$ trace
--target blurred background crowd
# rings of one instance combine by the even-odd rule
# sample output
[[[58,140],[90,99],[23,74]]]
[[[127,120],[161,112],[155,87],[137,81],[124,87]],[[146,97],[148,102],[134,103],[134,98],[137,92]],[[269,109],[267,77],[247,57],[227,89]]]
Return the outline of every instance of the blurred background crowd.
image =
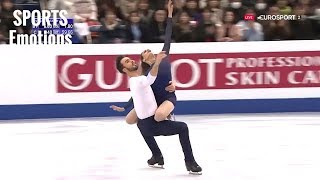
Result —
[[[194,42],[239,41],[261,41],[284,40],[305,40],[320,39],[320,0],[174,0],[174,11],[173,42]],[[152,43],[163,42],[167,17],[166,0],[42,0],[38,1],[14,0],[1,0],[0,13],[0,44],[8,43],[8,30],[15,29],[20,33],[31,33],[31,27],[15,27],[13,24],[13,17],[12,12],[17,9],[26,9],[30,10],[39,9],[47,9],[68,10],[68,18],[74,18],[74,32],[73,43],[98,43],[102,44],[111,43]],[[260,15],[276,15],[280,14],[285,15],[300,15],[302,19],[293,21],[283,20],[266,21],[260,20],[244,21],[244,15],[248,13],[255,14],[256,17]]]

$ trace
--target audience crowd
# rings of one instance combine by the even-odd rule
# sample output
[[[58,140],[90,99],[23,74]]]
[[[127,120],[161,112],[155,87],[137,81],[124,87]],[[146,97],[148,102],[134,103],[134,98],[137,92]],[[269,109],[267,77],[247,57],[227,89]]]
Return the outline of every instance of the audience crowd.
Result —
[[[320,39],[320,0],[174,0],[174,15],[173,19],[174,23],[172,40],[175,42],[199,42],[254,41],[297,40],[307,40]],[[113,43],[154,43],[163,42],[166,24],[167,15],[166,4],[166,0],[60,0],[28,1],[1,0],[0,13],[0,44],[4,44],[8,43],[8,31],[12,29],[16,29],[18,33],[30,33],[31,27],[15,27],[13,23],[14,19],[12,12],[16,9],[24,8],[26,4],[34,3],[38,3],[41,9],[47,9],[68,10],[68,18],[74,18],[74,33],[73,43],[98,43],[102,44]],[[244,20],[244,14],[253,14],[256,18],[260,15],[298,15],[302,18],[298,20],[258,20],[257,18],[253,20]]]

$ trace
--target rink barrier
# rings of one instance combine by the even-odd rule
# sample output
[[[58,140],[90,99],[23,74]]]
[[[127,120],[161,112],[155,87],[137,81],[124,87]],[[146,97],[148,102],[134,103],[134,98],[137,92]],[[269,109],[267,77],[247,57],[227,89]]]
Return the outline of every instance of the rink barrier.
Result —
[[[293,41],[259,42],[209,43],[172,43],[170,53],[173,79],[177,82],[177,93],[178,102],[175,110],[176,114],[206,114],[239,113],[299,112],[320,112],[319,104],[320,96],[320,41]],[[16,119],[65,118],[124,116],[127,113],[117,113],[107,107],[113,104],[121,106],[130,98],[127,77],[117,72],[114,65],[114,58],[121,53],[135,59],[139,58],[139,53],[147,48],[155,52],[161,51],[163,44],[106,44],[104,45],[36,46],[0,46],[2,57],[0,63],[1,70],[0,107],[0,120]]]
[[[224,100],[182,101],[178,102],[174,111],[175,115],[184,115],[188,114],[192,115],[199,114],[218,114],[241,113],[270,113],[293,112],[320,112],[320,98],[301,98],[297,99],[267,99],[245,100]],[[36,119],[59,118],[74,118],[97,117],[124,116],[130,111],[128,110],[120,113],[112,110],[108,107],[113,104],[124,104],[122,103],[112,102],[114,103],[89,103],[67,104],[49,104],[27,105],[4,105],[0,106],[0,119],[3,120],[26,119]]]

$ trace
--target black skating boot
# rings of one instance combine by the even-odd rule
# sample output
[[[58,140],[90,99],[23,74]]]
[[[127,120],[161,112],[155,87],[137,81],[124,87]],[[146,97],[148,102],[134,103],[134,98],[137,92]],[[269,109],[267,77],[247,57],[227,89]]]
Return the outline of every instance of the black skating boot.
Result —
[[[202,168],[194,161],[190,162],[185,162],[186,167],[190,174],[201,175],[202,173]]]
[[[147,162],[150,167],[161,168],[163,168],[164,162],[163,156],[161,155],[162,156],[159,156],[155,157],[157,156],[152,156]]]

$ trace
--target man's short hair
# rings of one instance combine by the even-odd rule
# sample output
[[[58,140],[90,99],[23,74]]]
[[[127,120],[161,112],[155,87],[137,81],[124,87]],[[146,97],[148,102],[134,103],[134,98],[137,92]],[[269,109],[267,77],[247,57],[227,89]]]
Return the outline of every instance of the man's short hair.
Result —
[[[124,68],[121,62],[121,60],[126,56],[120,55],[116,58],[116,67],[119,72],[124,74],[123,69]]]

